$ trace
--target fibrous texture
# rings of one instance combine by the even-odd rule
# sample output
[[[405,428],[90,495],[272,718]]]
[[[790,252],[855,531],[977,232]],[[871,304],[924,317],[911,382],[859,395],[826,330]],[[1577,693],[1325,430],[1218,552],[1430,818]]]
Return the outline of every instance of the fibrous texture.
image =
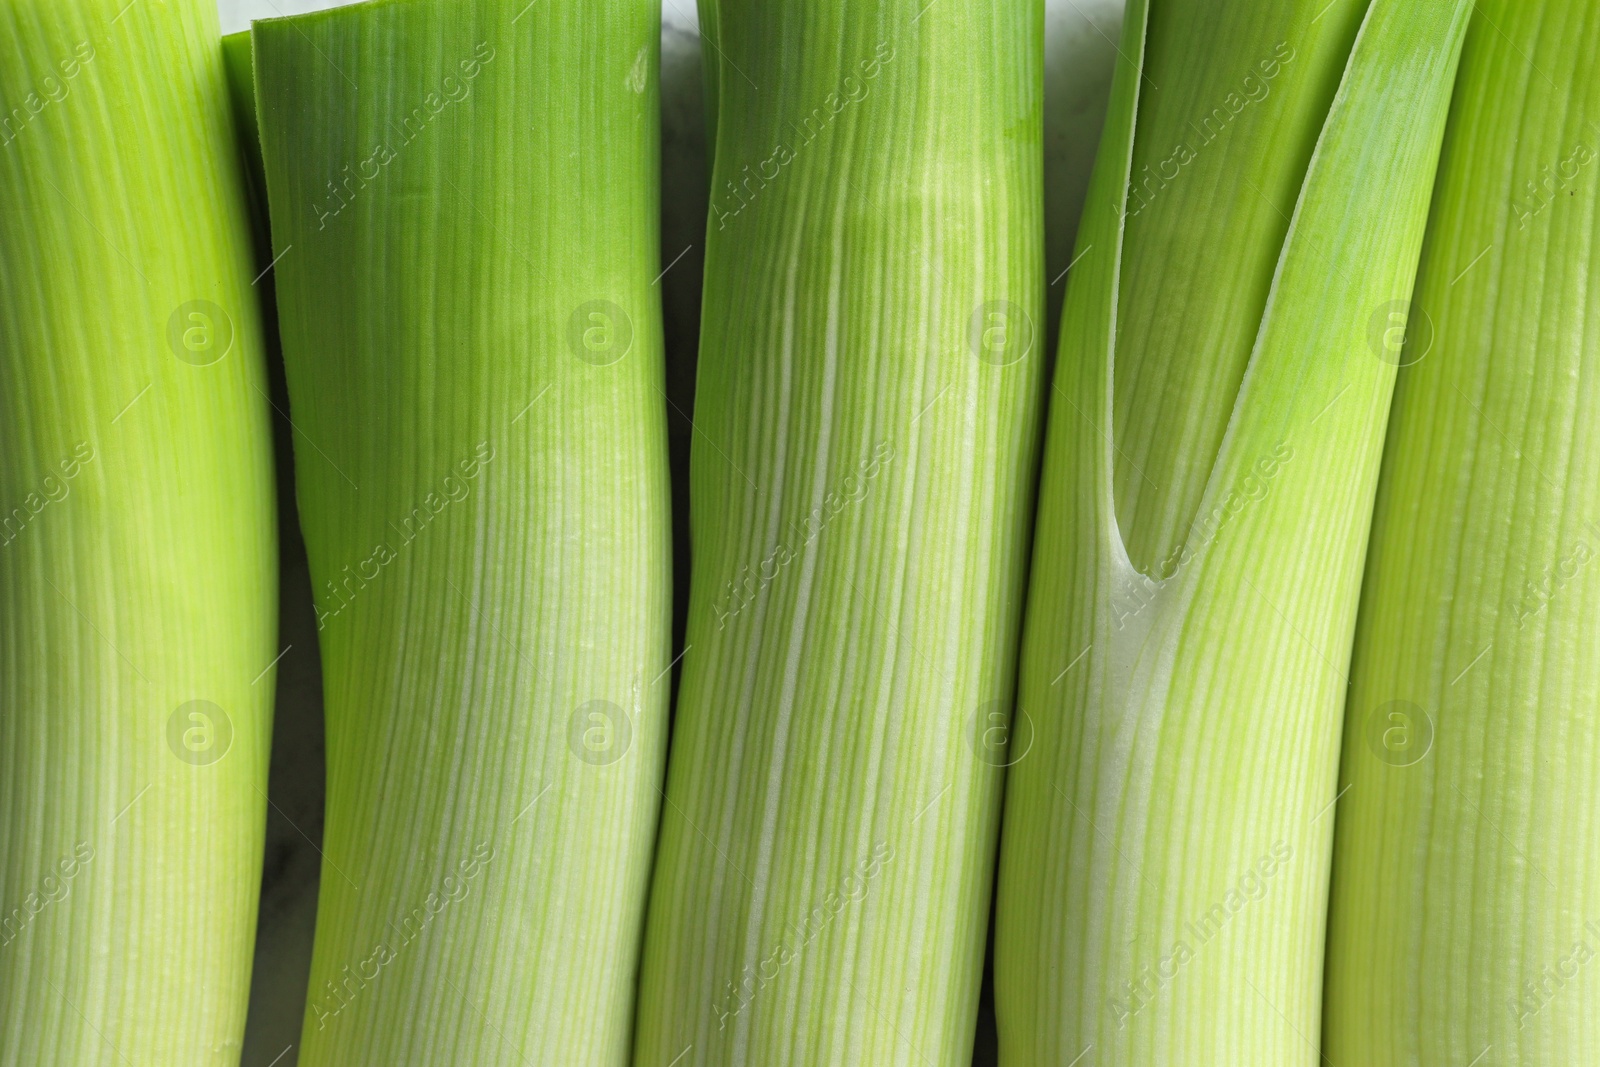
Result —
[[[682,684],[646,944],[636,1064],[968,1064],[971,1056],[1024,576],[1042,373],[1041,4],[1000,0],[927,5],[719,0],[704,16],[715,150],[691,483],[694,570]]]
[[[10,0],[0,5],[0,1064],[237,1064],[246,1008],[261,862],[277,616],[271,445],[249,226],[213,4],[203,0],[127,5],[121,0]]]
[[[1042,479],[1019,701],[1038,739],[1009,775],[997,910],[996,993],[1003,1063],[1022,1065],[1282,1065],[1316,1064],[1327,882],[1340,717],[1368,521],[1395,369],[1384,331],[1391,305],[1409,299],[1467,7],[1461,0],[1215,4],[1130,3],[1111,106],[1069,284]]]
[[[656,247],[658,10],[646,0],[383,0],[254,26],[256,77],[296,453],[298,498],[317,599],[327,712],[327,819],[315,949],[300,1064],[625,1065],[666,731],[670,560]]]
[[[1600,42],[1600,5],[1586,2],[1514,3],[1480,0],[1468,35],[1422,259],[1380,486],[1351,678],[1330,919],[1326,1036],[1331,1061],[1380,1067],[1451,1063],[1520,1067],[1594,1062],[1600,1055],[1600,989],[1592,975],[1600,945],[1600,870],[1593,844],[1600,807],[1600,654],[1594,622],[1600,599],[1600,354],[1595,333],[1600,88],[1592,64]]]

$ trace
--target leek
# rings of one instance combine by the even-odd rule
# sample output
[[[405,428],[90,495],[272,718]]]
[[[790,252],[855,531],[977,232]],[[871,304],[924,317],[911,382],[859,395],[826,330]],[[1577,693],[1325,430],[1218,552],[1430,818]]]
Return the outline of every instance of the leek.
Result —
[[[284,349],[296,438],[297,494],[317,599],[327,712],[327,809],[315,946],[300,1065],[625,1064],[665,741],[670,611],[669,527],[657,272],[657,9],[647,0],[377,0],[321,13],[254,23],[252,34]]]
[[[1042,386],[1042,3],[889,4],[720,0],[702,9],[715,147],[691,482],[694,563],[682,682],[643,965],[635,1062],[642,1065],[967,1064],[971,1059],[1020,615]]]
[[[1600,944],[1600,869],[1592,845],[1600,804],[1600,668],[1595,657],[1600,541],[1600,364],[1591,321],[1598,294],[1590,264],[1596,233],[1599,91],[1591,66],[1600,41],[1596,5],[1479,0],[1466,44],[1417,286],[1418,318],[1407,339],[1377,506],[1351,679],[1330,919],[1326,1031],[1329,1058],[1340,1065],[1476,1064],[1493,1067],[1591,1063],[1600,1058],[1600,987],[1592,977]]]
[[[277,589],[272,459],[250,229],[211,0],[7,0],[0,21],[0,510],[0,1064],[237,1064],[244,1027],[261,865],[271,710]]]
[[[257,240],[262,250],[270,249],[270,240],[266,232],[267,209],[265,183],[260,146],[260,129],[255,108],[253,55],[249,30],[223,36],[222,45],[230,99],[237,128],[243,167],[257,232]]]
[[[1036,732],[1032,752],[1010,771],[997,905],[996,998],[1002,1062],[1015,1065],[1317,1064],[1323,932],[1340,709],[1371,503],[1395,367],[1369,344],[1372,321],[1409,298],[1468,4],[1462,0],[1209,4],[1136,0],[1128,8],[1110,109],[1069,284],[1042,483],[1014,744],[1025,722]]]

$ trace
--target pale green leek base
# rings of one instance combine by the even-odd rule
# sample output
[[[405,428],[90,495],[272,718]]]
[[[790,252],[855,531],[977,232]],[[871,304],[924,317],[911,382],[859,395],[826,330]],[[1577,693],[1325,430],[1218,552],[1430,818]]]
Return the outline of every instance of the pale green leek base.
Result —
[[[670,553],[656,233],[658,8],[648,0],[386,0],[254,25],[252,32],[302,523],[315,583],[325,675],[328,780],[323,872],[301,1067],[414,1064],[624,1067],[628,1058],[638,957],[664,757],[669,685]]]
[[[996,990],[1002,1061],[1010,1067],[1059,1067],[1081,1057],[1099,1067],[1280,1067],[1318,1064],[1323,932],[1339,722],[1359,578],[1394,369],[1369,342],[1369,323],[1382,307],[1409,298],[1468,4],[1376,1],[1369,7],[1295,200],[1282,248],[1218,243],[1206,261],[1270,255],[1277,270],[1218,455],[1189,455],[1206,470],[1204,495],[1170,576],[1157,583],[1130,565],[1114,501],[1113,374],[1122,227],[1139,101],[1164,72],[1143,67],[1147,4],[1130,4],[1113,100],[1067,297],[1030,590],[1020,703],[1039,731],[1035,753],[1010,772],[997,909]],[[1277,42],[1240,39],[1212,54],[1212,61],[1253,63]],[[1222,289],[1197,271],[1188,281],[1202,299]],[[1322,3],[1295,4],[1309,33]]]
[[[1020,616],[1042,384],[1042,4],[977,1],[926,7],[719,0],[704,17],[716,146],[692,465],[693,586],[668,793],[650,911],[634,1063],[642,1065],[970,1065]]]
[[[15,0],[0,21],[0,408],[0,1063],[106,1067],[237,1064],[244,1025],[261,866],[276,621],[275,528],[271,448],[250,235],[213,2],[192,0],[127,5],[121,0]]]

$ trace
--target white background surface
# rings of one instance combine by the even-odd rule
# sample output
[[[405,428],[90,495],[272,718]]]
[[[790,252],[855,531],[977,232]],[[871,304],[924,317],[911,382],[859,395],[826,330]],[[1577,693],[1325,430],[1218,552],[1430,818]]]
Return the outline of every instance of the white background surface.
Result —
[[[284,535],[283,639],[295,647],[280,665],[266,859],[256,958],[242,1067],[295,1067],[314,926],[319,857],[310,842],[322,836],[322,759],[320,679],[302,546],[294,540],[292,525]],[[1046,0],[1045,170],[1049,320],[1045,335],[1053,339],[1079,212],[1100,131],[1121,22],[1122,0]],[[662,71],[662,266],[684,252],[664,281],[669,396],[687,412],[692,406],[694,337],[698,322],[707,179],[700,83],[700,49],[693,0],[664,0]],[[250,20],[341,6],[344,0],[219,0],[222,31],[245,30]],[[986,998],[974,1064],[993,1064],[993,1031]],[[673,418],[674,469],[689,438],[686,421]]]

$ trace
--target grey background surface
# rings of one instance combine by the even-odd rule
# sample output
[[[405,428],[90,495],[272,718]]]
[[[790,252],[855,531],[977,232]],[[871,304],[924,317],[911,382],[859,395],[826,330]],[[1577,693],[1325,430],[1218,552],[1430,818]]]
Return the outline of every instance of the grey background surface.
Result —
[[[279,665],[260,916],[243,1067],[292,1067],[296,1063],[314,927],[322,829],[323,753],[321,682],[309,577],[295,517],[286,434],[279,434],[282,564],[281,643],[291,646]],[[701,89],[700,42],[693,0],[664,0],[662,42],[662,267],[672,266],[663,278],[669,430],[674,475],[675,533],[679,547],[687,545],[684,494],[699,316],[708,179]],[[1080,210],[1102,123],[1121,20],[1122,0],[1046,0],[1045,167],[1049,338],[1054,338]],[[251,18],[269,18],[342,5],[328,0],[218,0],[223,33],[246,29]],[[986,983],[973,1064],[995,1063],[993,1019]],[[676,581],[680,604],[687,589],[687,559],[680,550]],[[281,369],[273,369],[281,390]]]

